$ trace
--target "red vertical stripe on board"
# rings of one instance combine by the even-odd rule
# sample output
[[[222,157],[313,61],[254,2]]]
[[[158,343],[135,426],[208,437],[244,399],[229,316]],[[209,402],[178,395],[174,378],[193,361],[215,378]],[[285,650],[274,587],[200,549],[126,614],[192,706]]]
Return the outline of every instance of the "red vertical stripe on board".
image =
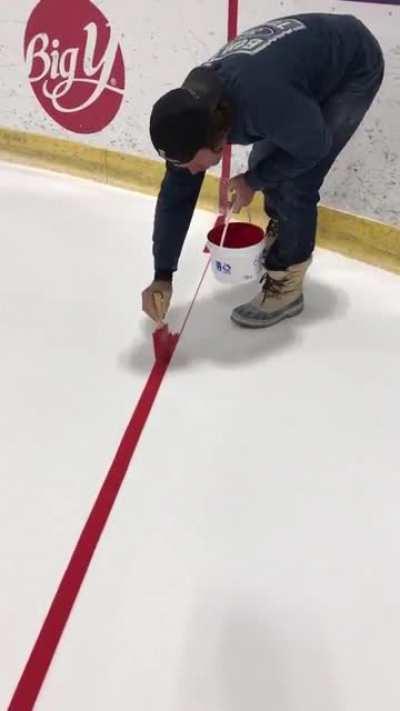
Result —
[[[169,361],[162,364],[157,362],[153,367],[141,396],[126,430],[112,464],[80,536],[43,624],[10,703],[7,711],[32,711],[50,666],[100,538],[103,532],[136,448],[169,365]],[[220,186],[220,213],[226,211],[228,200],[228,188],[231,159],[231,149],[229,145],[224,149]],[[229,0],[228,15],[228,41],[237,35],[238,0]],[[208,261],[181,330],[183,332],[208,269]],[[171,357],[179,339],[179,335],[175,335],[170,354]]]
[[[231,168],[231,146],[226,146],[223,153],[222,161],[221,178],[219,188],[219,216],[216,223],[218,225],[224,221],[224,217],[227,211],[229,198],[229,191],[228,191]],[[228,41],[232,40],[237,36],[238,26],[238,0],[228,0],[228,29],[227,33]]]
[[[238,0],[228,0],[228,41],[230,41],[237,36],[238,26]]]

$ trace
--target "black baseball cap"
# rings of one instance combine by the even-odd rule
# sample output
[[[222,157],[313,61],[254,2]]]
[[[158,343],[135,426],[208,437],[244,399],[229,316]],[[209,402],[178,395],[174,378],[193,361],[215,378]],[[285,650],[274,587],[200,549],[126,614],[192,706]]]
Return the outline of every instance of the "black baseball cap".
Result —
[[[198,151],[207,145],[212,111],[215,109],[222,96],[222,86],[213,69],[203,66],[192,70],[181,87],[168,92],[154,104],[150,119],[150,134],[153,145],[161,157],[172,163],[180,164],[190,162]]]

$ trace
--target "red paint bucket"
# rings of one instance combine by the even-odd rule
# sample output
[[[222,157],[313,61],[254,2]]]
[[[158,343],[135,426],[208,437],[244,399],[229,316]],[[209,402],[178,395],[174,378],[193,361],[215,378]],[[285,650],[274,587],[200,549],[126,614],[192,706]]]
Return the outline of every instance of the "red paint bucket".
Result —
[[[263,229],[250,223],[238,222],[231,222],[228,226],[223,247],[220,246],[224,225],[215,226],[208,234],[208,247],[211,255],[212,269],[217,280],[228,283],[237,284],[255,280],[259,278],[263,270],[262,255],[265,244],[265,234]]]

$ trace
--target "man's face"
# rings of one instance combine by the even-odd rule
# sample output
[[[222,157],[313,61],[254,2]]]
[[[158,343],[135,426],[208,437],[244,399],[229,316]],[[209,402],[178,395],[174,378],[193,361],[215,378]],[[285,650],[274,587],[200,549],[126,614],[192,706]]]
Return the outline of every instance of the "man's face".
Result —
[[[221,160],[223,151],[224,143],[215,151],[208,148],[203,148],[198,151],[190,162],[181,165],[180,167],[187,169],[193,174],[205,172],[210,168],[217,165]]]

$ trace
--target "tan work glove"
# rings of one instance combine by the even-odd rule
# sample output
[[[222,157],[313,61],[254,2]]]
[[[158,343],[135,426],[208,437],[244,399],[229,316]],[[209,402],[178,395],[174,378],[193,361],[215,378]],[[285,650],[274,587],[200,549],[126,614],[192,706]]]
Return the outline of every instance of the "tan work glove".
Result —
[[[147,315],[157,323],[162,324],[168,311],[173,291],[171,282],[159,280],[154,280],[142,293],[142,308],[145,314]]]

